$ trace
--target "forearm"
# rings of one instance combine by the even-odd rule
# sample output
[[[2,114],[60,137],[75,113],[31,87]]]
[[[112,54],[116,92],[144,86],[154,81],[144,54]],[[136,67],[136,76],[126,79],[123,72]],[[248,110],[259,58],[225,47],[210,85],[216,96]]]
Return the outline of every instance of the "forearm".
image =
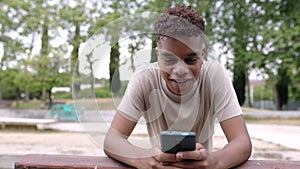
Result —
[[[104,151],[106,154],[108,156],[122,162],[135,167],[137,166],[137,162],[139,158],[142,158],[151,157],[155,155],[155,150],[153,149],[144,149],[133,145],[126,139],[128,138],[123,137],[119,134],[112,130],[109,130],[109,131],[106,136],[104,143]]]
[[[216,151],[211,154],[216,163],[217,168],[230,168],[236,166],[249,159],[250,155],[251,155],[252,147],[250,139],[247,137],[239,137],[234,140],[230,141],[225,147],[217,151]]]

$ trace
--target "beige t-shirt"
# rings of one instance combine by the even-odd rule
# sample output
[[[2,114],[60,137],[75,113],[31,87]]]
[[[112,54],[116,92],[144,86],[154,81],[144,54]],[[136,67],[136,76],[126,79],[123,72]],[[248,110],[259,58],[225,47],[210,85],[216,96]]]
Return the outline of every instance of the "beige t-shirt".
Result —
[[[216,122],[220,122],[225,120],[243,114],[237,100],[236,94],[233,88],[228,74],[223,66],[218,62],[206,62],[205,60],[200,71],[199,79],[195,82],[194,87],[186,94],[182,96],[175,95],[168,90],[166,84],[161,75],[158,64],[156,63],[151,64],[150,66],[139,71],[133,76],[119,105],[118,110],[128,116],[138,121],[143,116],[146,122],[148,133],[153,146],[157,146],[160,145],[159,138],[160,132],[165,130],[174,131],[192,131],[197,133],[197,141],[205,146],[207,150],[212,151],[212,138]]]

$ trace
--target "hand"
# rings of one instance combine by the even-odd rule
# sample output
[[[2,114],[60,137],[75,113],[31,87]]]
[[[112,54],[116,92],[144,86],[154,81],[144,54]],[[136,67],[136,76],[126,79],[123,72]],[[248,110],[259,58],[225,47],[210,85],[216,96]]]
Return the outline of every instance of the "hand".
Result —
[[[161,152],[161,150],[157,148],[156,147],[155,152],[156,156],[134,159],[135,162],[134,163],[135,165],[134,166],[139,169],[178,169],[178,167],[169,165],[167,164],[172,161],[173,162],[178,162],[176,158],[175,154],[165,153]],[[162,160],[163,159],[165,160]],[[166,162],[167,161],[169,162]]]
[[[167,153],[162,153],[164,154],[160,156],[165,158],[163,158],[159,159],[162,160],[165,165],[177,167],[182,168],[192,168],[211,169],[215,169],[216,167],[216,161],[211,157],[209,152],[205,149],[205,147],[198,143],[196,145],[196,150],[193,151],[189,151],[179,152],[176,154],[169,154],[169,156],[165,155]]]

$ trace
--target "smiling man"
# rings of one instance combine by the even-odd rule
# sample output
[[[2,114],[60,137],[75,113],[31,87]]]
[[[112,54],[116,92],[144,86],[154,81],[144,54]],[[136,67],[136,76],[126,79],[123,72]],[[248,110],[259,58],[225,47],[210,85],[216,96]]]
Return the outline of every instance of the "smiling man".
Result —
[[[199,36],[195,37],[180,37],[176,38],[166,37],[159,39],[157,51],[159,68],[160,66],[162,76],[166,83],[169,90],[173,93],[177,95],[183,95],[189,91],[190,91],[194,84],[198,80],[200,70],[203,62],[204,49],[201,48],[202,44],[202,38]]]
[[[204,40],[205,22],[203,18],[194,10],[190,7],[182,6],[176,6],[165,11],[158,19],[155,24],[157,43],[157,52],[158,62],[152,64],[148,67],[136,73],[130,82],[115,115],[105,139],[104,150],[108,156],[137,168],[230,168],[240,164],[249,158],[251,154],[251,143],[243,117],[242,112],[237,100],[232,84],[224,67],[219,62],[209,62],[204,60],[205,52]],[[173,154],[160,152],[159,133],[166,130],[173,131],[195,132],[197,142],[193,151],[184,151]],[[138,147],[130,143],[128,139],[141,116],[145,119],[149,136],[153,147],[149,149]],[[213,151],[212,144],[212,138],[214,131],[215,121],[219,122],[229,143],[223,148],[217,151]]]

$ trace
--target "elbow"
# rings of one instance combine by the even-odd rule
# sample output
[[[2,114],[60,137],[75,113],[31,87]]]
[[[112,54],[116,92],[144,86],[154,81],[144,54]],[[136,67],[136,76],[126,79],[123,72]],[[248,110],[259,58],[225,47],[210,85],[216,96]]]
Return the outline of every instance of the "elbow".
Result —
[[[110,148],[109,149],[110,146],[109,139],[107,135],[106,134],[103,145],[103,150],[106,156],[111,157],[111,154],[109,150]]]
[[[247,138],[247,141],[245,141],[246,146],[245,144],[244,154],[243,152],[245,159],[244,157],[245,161],[249,159],[251,157],[252,151],[252,143],[250,137],[248,140]]]
[[[119,146],[118,144],[120,144],[118,140],[119,140],[119,139],[118,135],[117,135],[110,130],[106,133],[103,144],[103,150],[106,155],[107,156],[113,158],[114,155],[115,157],[115,153],[116,153]]]
[[[111,148],[109,148],[110,146],[109,137],[108,132],[105,136],[105,137],[103,145],[103,150],[106,156],[111,157],[109,149]]]
[[[107,157],[112,157],[111,151],[109,151],[109,145],[107,144],[110,144],[106,141],[105,142],[104,140],[103,151]]]

